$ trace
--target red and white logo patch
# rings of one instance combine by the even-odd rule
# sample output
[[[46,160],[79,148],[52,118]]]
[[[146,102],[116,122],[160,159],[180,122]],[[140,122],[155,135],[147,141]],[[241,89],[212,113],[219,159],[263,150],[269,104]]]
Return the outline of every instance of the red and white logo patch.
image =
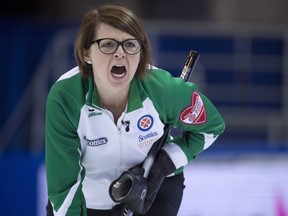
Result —
[[[193,92],[191,102],[191,106],[188,107],[183,110],[180,115],[180,119],[183,123],[188,124],[201,124],[206,122],[206,110],[204,104],[204,103],[201,97],[197,92]]]
[[[137,124],[138,128],[142,131],[147,131],[153,126],[154,120],[152,116],[150,115],[146,115],[142,116],[138,121]]]

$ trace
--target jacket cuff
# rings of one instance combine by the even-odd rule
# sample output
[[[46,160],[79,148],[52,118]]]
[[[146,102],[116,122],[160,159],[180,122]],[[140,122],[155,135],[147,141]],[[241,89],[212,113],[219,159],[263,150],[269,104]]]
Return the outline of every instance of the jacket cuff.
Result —
[[[188,160],[185,154],[181,148],[176,144],[172,142],[171,143],[164,145],[162,149],[165,150],[170,157],[174,164],[176,168],[177,169],[186,165],[187,165],[188,161]]]

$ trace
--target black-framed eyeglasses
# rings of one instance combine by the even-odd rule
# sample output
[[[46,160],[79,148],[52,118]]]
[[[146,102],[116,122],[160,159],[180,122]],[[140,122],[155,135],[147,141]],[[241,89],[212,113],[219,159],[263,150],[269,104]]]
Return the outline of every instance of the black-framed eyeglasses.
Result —
[[[97,43],[100,51],[104,54],[111,54],[115,52],[118,48],[120,45],[123,49],[127,54],[134,55],[140,52],[142,44],[142,41],[138,39],[127,39],[123,41],[118,41],[114,39],[110,38],[103,38],[101,39],[97,39],[92,41],[91,44],[96,43]]]

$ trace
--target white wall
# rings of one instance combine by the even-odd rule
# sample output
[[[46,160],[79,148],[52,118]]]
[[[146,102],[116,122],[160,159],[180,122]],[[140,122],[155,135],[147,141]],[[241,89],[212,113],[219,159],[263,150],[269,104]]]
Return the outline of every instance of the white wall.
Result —
[[[269,156],[259,158],[257,157],[244,157],[240,159],[215,161],[195,161],[186,168],[186,189],[180,211],[178,216],[288,216],[288,156],[284,157],[267,155]]]

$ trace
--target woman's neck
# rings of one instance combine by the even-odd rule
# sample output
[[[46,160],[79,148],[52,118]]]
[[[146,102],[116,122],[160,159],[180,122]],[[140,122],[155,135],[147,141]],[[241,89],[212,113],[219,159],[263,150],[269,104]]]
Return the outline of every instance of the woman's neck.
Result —
[[[121,93],[113,94],[109,93],[104,95],[99,95],[101,105],[111,112],[112,112],[114,118],[114,122],[117,123],[118,120],[122,113],[125,111],[126,105],[128,101],[128,90],[127,92],[121,91]]]

